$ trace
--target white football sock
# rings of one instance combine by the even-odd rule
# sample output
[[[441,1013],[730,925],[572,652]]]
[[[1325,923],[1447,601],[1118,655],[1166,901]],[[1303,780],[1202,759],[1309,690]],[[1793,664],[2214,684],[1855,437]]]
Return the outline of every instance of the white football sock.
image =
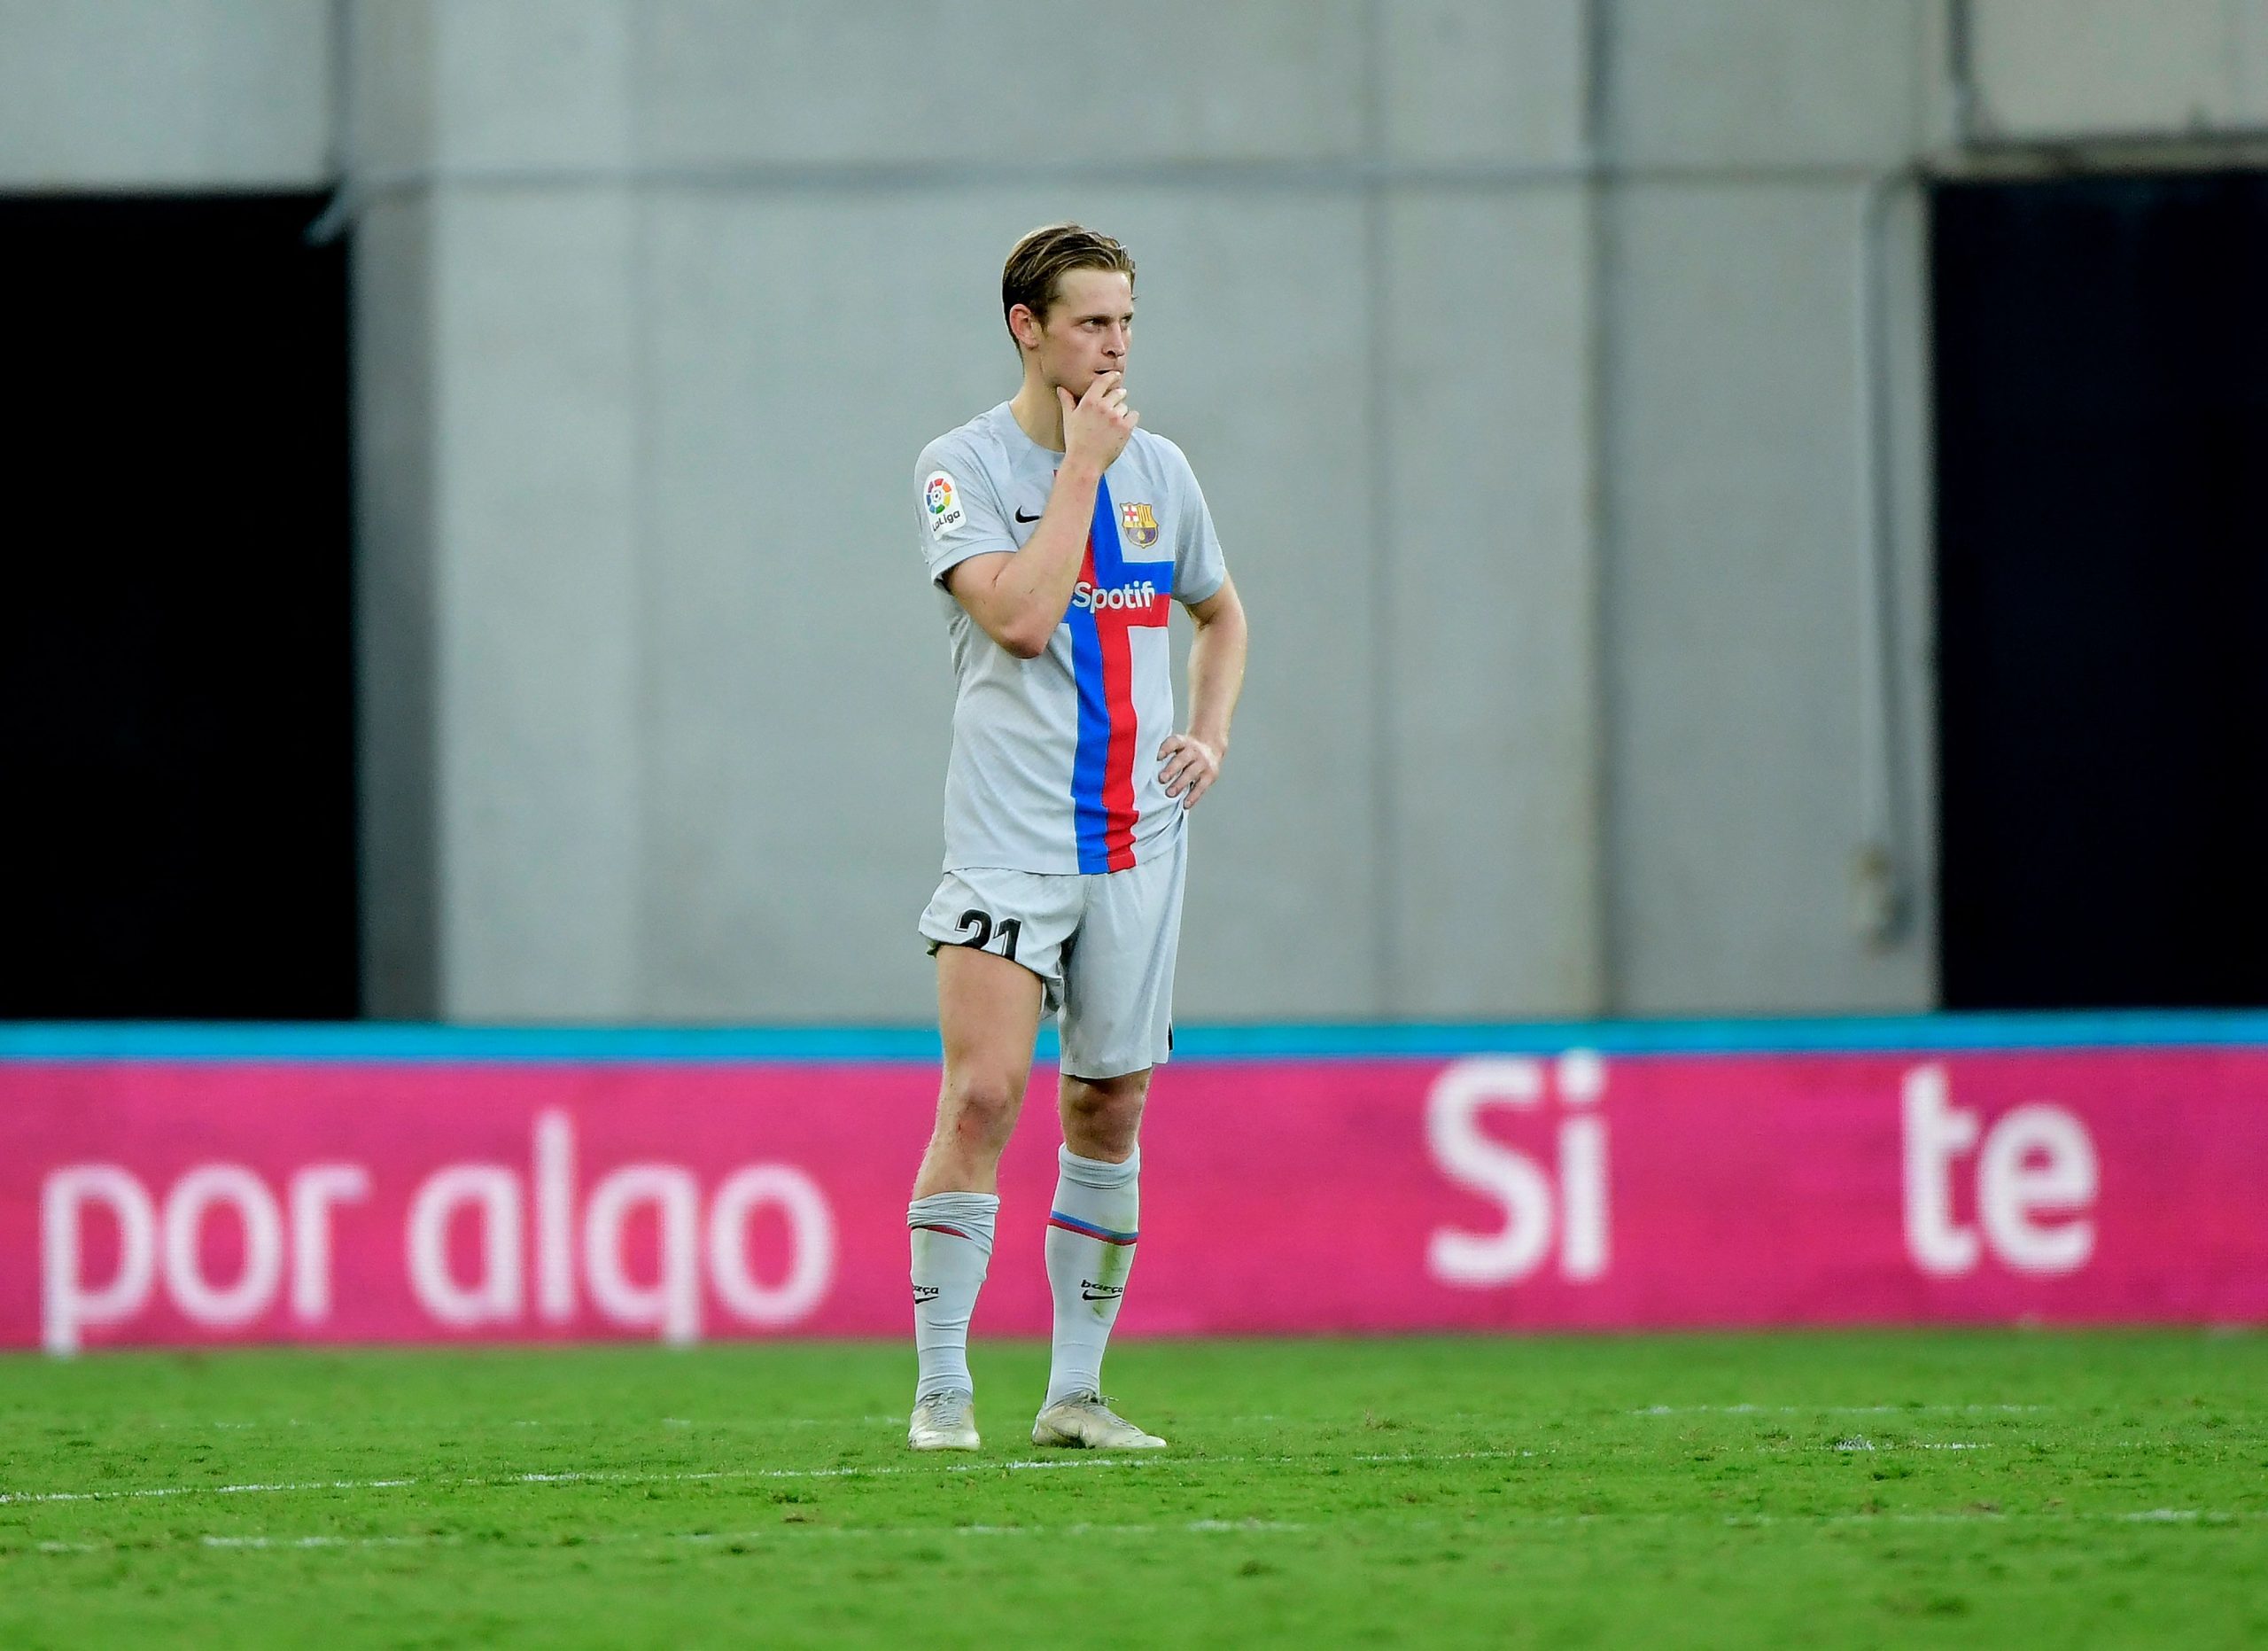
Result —
[[[1045,1403],[1051,1405],[1075,1393],[1099,1392],[1101,1362],[1133,1259],[1138,1224],[1138,1149],[1122,1164],[1078,1156],[1065,1145],[1059,1152],[1060,1174],[1045,1237],[1045,1259],[1053,1300],[1053,1335],[1051,1372]]]
[[[968,1328],[975,1300],[986,1275],[999,1199],[994,1195],[950,1191],[912,1201],[907,1211],[919,1374],[916,1401],[949,1390],[974,1390],[966,1357]]]

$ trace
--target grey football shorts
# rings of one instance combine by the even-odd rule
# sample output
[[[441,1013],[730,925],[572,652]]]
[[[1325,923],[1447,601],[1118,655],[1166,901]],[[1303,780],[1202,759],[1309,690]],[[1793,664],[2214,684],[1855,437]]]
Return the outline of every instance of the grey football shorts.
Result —
[[[1103,1079],[1165,1063],[1171,1049],[1171,998],[1183,901],[1187,832],[1184,823],[1142,863],[1122,871],[1084,875],[1043,875],[1000,868],[968,868],[946,873],[919,923],[932,955],[944,945],[974,946],[1010,959],[1039,977],[1045,1009],[1058,1016],[1063,1072],[1075,1077]]]

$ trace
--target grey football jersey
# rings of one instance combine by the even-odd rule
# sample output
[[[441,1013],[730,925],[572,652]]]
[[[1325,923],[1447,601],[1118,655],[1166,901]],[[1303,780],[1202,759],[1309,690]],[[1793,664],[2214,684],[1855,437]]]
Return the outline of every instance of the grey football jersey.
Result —
[[[1005,402],[928,445],[915,471],[917,535],[947,624],[957,689],[944,812],[946,870],[988,867],[1060,875],[1115,871],[1140,863],[1165,834],[1178,829],[1182,807],[1159,783],[1156,749],[1176,728],[1167,621],[1170,602],[1200,603],[1221,588],[1227,572],[1205,501],[1183,452],[1170,441],[1138,428],[1099,486],[1085,558],[1069,606],[1041,655],[1021,660],[992,641],[943,586],[948,570],[975,555],[1017,551],[1037,528],[1062,456],[1030,440]]]

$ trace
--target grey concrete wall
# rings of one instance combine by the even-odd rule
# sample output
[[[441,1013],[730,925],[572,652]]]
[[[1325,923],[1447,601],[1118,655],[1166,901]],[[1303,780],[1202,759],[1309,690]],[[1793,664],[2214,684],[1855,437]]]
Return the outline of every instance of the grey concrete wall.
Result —
[[[2169,136],[2268,125],[2268,5],[2258,0],[2064,0],[2046,6],[2036,0],[1971,0],[1974,71],[1978,97],[1977,121],[1983,135],[2008,138],[2124,134]]]
[[[1519,1016],[1924,1008],[1932,999],[1925,253],[1916,196],[1891,189],[1872,264],[1861,208],[1874,181],[1926,159],[1958,165],[1952,46],[1965,18],[1979,127],[2003,138],[2258,125],[2268,98],[2268,4],[2192,0],[1170,0],[1123,10],[1102,42],[1048,0],[840,5],[816,0],[0,0],[0,188],[314,187],[346,170],[354,239],[368,973],[374,1011],[466,1019],[920,1020],[931,987],[910,923],[934,880],[951,695],[942,627],[905,528],[911,458],[926,439],[1011,392],[1016,363],[992,308],[1001,253],[1033,223],[1074,215],[1121,234],[1142,262],[1136,403],[1192,455],[1254,620],[1254,659],[1226,782],[1199,814],[1181,997],[1184,1017]],[[1866,441],[1860,290],[1883,282],[1882,440]],[[1868,856],[1887,839],[1911,920],[1885,935],[1862,923]],[[1865,554],[1870,461],[1889,476],[1881,582]]]
[[[1385,651],[1381,893],[1392,920],[1390,958],[1371,1013],[1425,1017],[1590,1015],[1603,1007],[1596,487],[1593,381],[1595,202],[1582,187],[1543,184],[1503,197],[1409,191],[1386,209],[1385,419],[1390,433],[1383,585],[1376,615]]]
[[[1375,871],[1386,932],[1366,1015],[1425,1017],[1584,1016],[1602,1008],[1597,611],[1595,192],[1583,180],[1592,98],[1586,6],[1565,0],[1489,5],[1444,1],[1384,9],[1383,158],[1407,181],[1377,193],[1371,208],[1378,245],[1374,381],[1382,511],[1373,608],[1383,716],[1375,774],[1381,856]]]
[[[0,190],[64,191],[196,188],[308,189],[334,176],[330,0],[0,0]]]
[[[1868,945],[1852,923],[1853,875],[1870,833],[1861,808],[1866,764],[1879,760],[1876,697],[1863,669],[1871,592],[1861,556],[1859,308],[1863,202],[1872,177],[1898,169],[1922,146],[1924,7],[1909,0],[1852,6],[1790,5],[1773,0],[1627,0],[1614,8],[1607,54],[1607,128],[1621,175],[1607,185],[1606,319],[1608,938],[1614,1009],[1635,1014],[1922,1008],[1933,998],[1932,944],[1926,916],[1889,946]],[[1927,567],[1927,510],[1907,478],[1895,513],[1899,565]],[[1919,386],[1908,373],[1895,411],[1906,448],[1919,446]],[[1928,819],[1926,768],[1910,751],[1895,783]],[[1918,340],[1922,315],[1909,279],[1890,333]],[[1907,623],[1900,684],[1922,677],[1924,632]],[[1896,268],[1915,269],[1921,250],[1907,215],[1891,250]],[[1930,873],[1916,842],[1901,871],[1925,890]]]
[[[624,1018],[640,1012],[646,773],[642,436],[649,400],[640,281],[646,212],[628,183],[586,175],[562,188],[432,182],[437,167],[620,167],[629,152],[623,6],[374,0],[350,16],[351,124],[356,171],[427,179],[357,201],[356,274],[364,351],[359,424],[362,486],[368,997],[373,1012],[486,1020]]]

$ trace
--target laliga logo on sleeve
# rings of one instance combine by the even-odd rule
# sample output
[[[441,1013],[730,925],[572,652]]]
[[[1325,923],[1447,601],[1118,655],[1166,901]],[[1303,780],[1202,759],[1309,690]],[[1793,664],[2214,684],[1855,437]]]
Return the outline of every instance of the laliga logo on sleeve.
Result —
[[[940,471],[929,474],[925,484],[925,503],[929,515],[933,537],[940,537],[966,522],[965,511],[959,504],[954,482],[948,473]]]
[[[1480,1289],[1524,1281],[1542,1265],[1557,1233],[1561,1278],[1579,1283],[1600,1277],[1608,1266],[1607,1133],[1604,1120],[1595,1110],[1606,1089],[1604,1063],[1592,1051],[1569,1051],[1554,1064],[1549,1086],[1543,1062],[1526,1058],[1486,1057],[1454,1063],[1439,1076],[1427,1096],[1427,1141],[1436,1164],[1447,1178],[1501,1206],[1503,1222],[1493,1234],[1436,1229],[1427,1247],[1427,1271],[1439,1283]],[[1544,1105],[1548,1087],[1556,1090],[1563,1113],[1556,1135],[1556,1170],[1485,1133],[1481,1114],[1493,1106],[1533,1115]]]

